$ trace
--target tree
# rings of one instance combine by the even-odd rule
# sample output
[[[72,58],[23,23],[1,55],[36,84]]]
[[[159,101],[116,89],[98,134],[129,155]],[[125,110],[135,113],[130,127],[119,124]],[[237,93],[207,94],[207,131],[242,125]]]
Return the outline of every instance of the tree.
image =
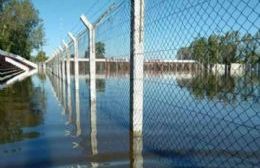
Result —
[[[255,35],[248,33],[241,38],[239,31],[230,31],[222,35],[211,34],[208,38],[202,37],[197,38],[191,42],[190,48],[183,47],[178,50],[176,57],[178,59],[184,59],[188,57],[191,58],[204,65],[205,69],[209,64],[210,72],[214,64],[220,63],[225,65],[225,74],[230,76],[231,66],[232,63],[247,63],[251,65],[255,65],[260,64],[260,45],[259,41],[260,37],[260,30],[258,30]]]
[[[240,59],[242,62],[247,64],[248,63],[252,63],[252,60],[251,60],[254,55],[255,55],[254,46],[253,40],[254,40],[252,35],[249,33],[245,34],[242,38],[242,43],[240,47],[239,48],[239,55]]]
[[[183,47],[178,50],[176,58],[179,60],[188,60],[192,59],[192,55],[191,51],[189,47]]]
[[[208,54],[207,55],[208,51],[208,43],[206,38],[202,37],[202,38],[195,39],[195,41],[193,41],[191,45],[192,57],[196,60],[204,65],[205,68],[208,62],[208,56],[207,58]]]
[[[0,0],[0,12],[1,12],[8,1],[11,1],[9,0]]]
[[[209,56],[208,62],[210,65],[210,70],[212,70],[212,66],[217,63],[219,62],[220,45],[220,37],[214,34],[212,35],[210,35],[208,39],[208,58]]]
[[[33,49],[39,49],[45,43],[44,37],[44,33],[42,21],[39,17],[39,13],[34,7],[30,0],[1,0],[0,19],[0,49],[11,52],[20,55],[25,58],[29,59],[31,53]]]
[[[97,42],[96,45],[96,58],[105,58],[105,44],[102,42]]]
[[[254,39],[253,42],[253,47],[254,53],[251,58],[252,64],[257,65],[255,64],[260,64],[260,45],[259,41],[260,37],[260,30],[258,30],[254,36],[253,39]]]
[[[45,36],[45,32],[43,31],[44,29],[43,23],[40,23],[33,31],[31,36],[33,37],[29,39],[32,41],[30,41],[33,47],[33,48],[38,49],[42,49],[42,46],[46,43]]]
[[[37,55],[35,59],[36,62],[44,62],[48,59],[45,52],[44,51],[40,51]]]
[[[230,75],[231,65],[233,63],[234,63],[238,62],[239,58],[237,54],[237,52],[238,46],[240,42],[240,35],[238,31],[231,31],[233,32],[228,32],[223,36],[221,38],[221,44],[220,42],[221,52],[222,60],[225,65],[225,74]]]

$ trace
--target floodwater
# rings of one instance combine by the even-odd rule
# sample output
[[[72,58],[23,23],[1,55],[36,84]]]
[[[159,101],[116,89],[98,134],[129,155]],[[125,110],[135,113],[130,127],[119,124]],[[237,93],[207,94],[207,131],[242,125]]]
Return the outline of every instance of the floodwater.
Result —
[[[143,126],[142,130],[137,136],[130,131],[131,125],[137,118],[133,119],[130,114],[129,97],[129,76],[125,74],[102,74],[97,76],[96,84],[97,88],[96,103],[89,100],[89,81],[87,77],[81,76],[79,80],[80,88],[77,92],[74,88],[74,81],[73,77],[69,88],[64,81],[52,75],[38,74],[10,86],[0,91],[0,167],[131,167],[260,167],[260,82],[259,77],[225,77],[216,75],[166,74],[146,74],[144,82],[144,99],[143,120],[139,121]]]

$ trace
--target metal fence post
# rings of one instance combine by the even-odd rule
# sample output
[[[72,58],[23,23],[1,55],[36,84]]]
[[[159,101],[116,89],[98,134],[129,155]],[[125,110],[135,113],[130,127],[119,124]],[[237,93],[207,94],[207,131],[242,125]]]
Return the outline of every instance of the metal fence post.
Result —
[[[70,85],[70,59],[69,48],[67,44],[66,45],[65,41],[63,41],[63,44],[65,48],[66,60],[66,74],[67,78],[66,76],[67,81],[67,85]]]
[[[135,133],[142,133],[143,108],[143,80],[144,74],[143,76],[144,54],[144,4],[144,0],[132,0],[131,3],[131,27],[130,56],[130,109],[131,117],[133,120],[132,127],[132,131]]]
[[[82,22],[86,27],[89,31],[89,65],[90,83],[90,103],[91,121],[91,140],[92,154],[94,155],[98,154],[97,146],[97,142],[96,115],[96,60],[95,41],[95,26],[91,24],[88,20],[86,16],[83,15],[80,17]]]
[[[54,53],[54,57],[52,62],[53,66],[53,74],[56,75],[56,50]]]
[[[53,56],[49,64],[51,65],[49,65],[51,70],[52,76],[54,73],[54,62],[53,64],[54,60],[54,56],[55,56],[53,52]]]
[[[55,58],[54,62],[55,66],[55,75],[58,76],[58,71],[57,58],[57,51],[55,51]]]
[[[59,78],[60,77],[59,73],[60,73],[59,60],[59,51],[57,50],[56,62],[57,70],[57,77]]]
[[[66,79],[65,70],[65,62],[64,55],[66,52],[65,48],[64,50],[63,48],[62,57],[62,76],[64,83]]]
[[[77,37],[74,37],[72,33],[69,32],[68,34],[69,36],[72,40],[74,44],[74,66],[75,82],[75,88],[76,90],[79,89],[79,79],[78,81],[79,77],[78,58],[78,42],[76,38]]]
[[[54,53],[54,57],[52,62],[53,66],[53,74],[56,75],[56,50]]]
[[[56,55],[57,54],[54,54],[54,58],[52,62],[53,66],[53,75],[57,74],[56,73],[56,67],[55,63],[56,57],[55,59]]]
[[[61,76],[62,80],[66,81],[65,80],[65,71],[64,56],[64,51],[62,47],[63,46],[58,47],[60,48],[60,59],[61,69],[60,67],[61,71]]]
[[[131,0],[131,20],[130,55],[130,116],[131,130],[130,134],[132,138],[130,139],[131,145],[131,153],[134,153],[131,156],[131,167],[142,167],[143,163],[142,152],[143,147],[142,142],[143,117],[143,95],[144,61],[144,0]]]
[[[60,79],[61,75],[61,71],[60,60],[60,49],[58,49],[58,54],[57,58],[58,58],[57,62],[58,66],[58,76]]]
[[[89,31],[89,45],[90,51],[89,49],[90,54],[89,58],[90,76],[90,96],[91,102],[94,101],[96,101],[96,59],[95,42],[95,26],[91,24],[88,20],[86,16],[82,15],[80,18],[83,23]]]

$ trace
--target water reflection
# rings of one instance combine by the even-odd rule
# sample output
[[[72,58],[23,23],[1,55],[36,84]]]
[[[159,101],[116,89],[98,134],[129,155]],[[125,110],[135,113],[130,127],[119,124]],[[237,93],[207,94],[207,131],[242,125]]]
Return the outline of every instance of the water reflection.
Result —
[[[75,103],[76,119],[76,131],[77,129],[76,134],[76,136],[80,136],[81,134],[81,123],[80,116],[81,118],[80,109],[80,102],[79,93],[79,89],[76,89],[75,92]]]
[[[196,74],[190,78],[176,78],[177,82],[180,87],[186,87],[192,95],[198,99],[207,99],[211,100],[215,99],[223,101],[226,103],[230,103],[240,101],[248,101],[252,100],[255,102],[259,102],[260,88],[259,89],[260,82],[260,78],[254,75],[237,76],[237,77],[232,76],[228,75],[219,75],[213,74],[203,73],[201,74]]]
[[[259,106],[259,78],[255,76],[227,76],[207,73],[203,74],[185,73],[149,73],[145,74],[144,93],[144,110],[129,116],[129,77],[127,71],[111,71],[105,75],[99,74],[95,82],[90,82],[87,75],[80,78],[80,90],[72,90],[75,95],[74,105],[71,113],[68,114],[68,120],[72,121],[71,116],[76,115],[76,120],[70,123],[75,125],[77,138],[73,140],[77,145],[77,150],[88,156],[84,159],[94,167],[102,166],[102,162],[109,162],[117,160],[129,160],[130,167],[145,167],[153,166],[157,167],[186,166],[230,166],[239,164],[243,166],[251,166],[258,161],[257,144],[255,140],[259,135],[256,131],[258,130],[257,124],[259,120],[259,114],[255,112]],[[90,85],[96,83],[96,94],[91,94]],[[67,86],[67,104],[71,104],[70,99],[70,90]],[[234,106],[233,103],[235,103],[241,106]],[[249,142],[243,145],[242,141]],[[129,141],[124,141],[126,136]],[[249,149],[244,151],[241,149]]]
[[[130,167],[133,168],[142,168],[143,166],[143,157],[142,153],[143,149],[143,139],[142,134],[140,131],[139,134],[136,134],[132,132],[130,135]],[[132,122],[134,122],[133,120]]]
[[[62,83],[62,102],[64,109],[63,114],[64,116],[67,110],[66,101],[66,93],[67,95],[66,90],[66,82],[63,78]]]
[[[23,81],[12,85],[0,91],[0,144],[11,143],[28,139],[39,137],[41,135],[37,131],[29,130],[30,129],[25,130],[25,128],[32,128],[42,124],[43,120],[43,115],[45,111],[46,107],[46,99],[44,89],[34,86],[33,82],[32,82],[31,78],[28,78]],[[39,75],[42,82],[46,79],[44,75]]]
[[[66,96],[67,94],[66,99],[66,101],[67,105],[66,103],[67,109],[66,107],[68,114],[68,124],[72,123],[72,109],[71,94],[71,88],[70,84],[67,84],[66,87]]]
[[[98,76],[95,82],[91,82],[87,78],[86,83],[86,88],[82,87],[82,82],[79,82],[81,86],[79,90],[71,89],[75,94],[74,107],[74,111],[72,108],[71,113],[75,114],[76,118],[75,122],[68,122],[76,125],[76,133],[77,139],[74,139],[72,143],[73,147],[78,150],[82,150],[87,152],[89,148],[91,152],[90,155],[91,157],[95,158],[93,161],[91,158],[90,162],[92,167],[99,167],[101,163],[94,161],[97,159],[100,160],[112,159],[111,154],[107,152],[104,156],[104,152],[101,148],[100,154],[98,148],[98,140],[101,144],[100,149],[102,145],[107,143],[98,138],[98,121],[101,122],[97,118],[97,110],[96,97],[90,97],[92,96],[96,96],[96,94],[91,94],[90,90],[86,93],[89,93],[89,107],[82,103],[86,100],[81,101],[82,97],[87,96],[84,91],[91,88],[96,88],[96,91],[99,95],[106,92],[106,82],[107,78],[104,75]],[[126,147],[130,145],[130,151],[133,153],[129,153],[130,158],[133,167],[139,167],[143,164],[142,153],[142,120],[140,120],[140,115],[143,113],[138,113],[140,114],[134,116],[139,120],[134,122],[134,119],[130,120],[135,126],[133,128],[137,130],[132,134],[129,135],[131,144],[124,144]],[[90,123],[86,124],[87,118],[82,118],[83,114],[81,116],[81,113],[87,110],[86,107],[88,107],[89,111]],[[71,100],[70,95],[71,90],[70,86],[66,85],[66,88],[68,95],[66,99],[67,100],[66,104],[71,104]],[[90,147],[85,143],[88,142],[87,131],[89,126],[89,137]],[[68,120],[72,120],[70,117],[74,115],[69,112],[68,116]],[[91,87],[90,85],[95,83],[96,87]],[[100,136],[104,136],[104,130],[100,130],[103,135]],[[125,133],[130,132],[126,128]],[[109,139],[113,140],[112,134]],[[55,91],[60,89],[55,87]],[[81,79],[85,79],[81,75]],[[111,146],[116,150],[115,146]],[[81,104],[84,107],[80,108]],[[114,141],[121,141],[119,139]],[[85,77],[88,78],[88,76]]]
[[[143,167],[143,158],[142,154],[143,148],[143,111],[141,107],[141,110],[135,111],[130,111],[130,120],[129,122],[131,126],[130,133],[130,167],[135,168],[139,168]]]
[[[97,75],[95,82],[90,82],[87,75],[78,79],[80,86],[77,91],[74,87],[74,81],[70,85],[55,76],[40,74],[33,80],[28,79],[21,83],[0,92],[1,99],[0,130],[1,143],[11,143],[15,146],[17,141],[23,141],[29,137],[35,140],[28,144],[32,154],[29,159],[36,158],[35,163],[46,161],[48,166],[68,164],[85,165],[92,167],[112,166],[119,167],[164,167],[178,166],[183,167],[220,167],[231,167],[237,165],[244,167],[253,167],[259,163],[259,150],[257,138],[259,137],[259,78],[252,76],[243,77],[223,76],[214,74],[174,73],[145,73],[144,90],[144,109],[132,114],[130,108],[129,77],[127,72],[111,72]],[[33,128],[40,125],[42,138],[36,139],[40,134]],[[95,94],[91,94],[90,84],[96,84]],[[49,113],[44,113],[47,101]]]
[[[93,156],[98,154],[98,150],[97,133],[97,123],[96,116],[97,118],[96,113],[96,103],[95,101],[91,101],[90,104],[91,126],[91,148],[92,154]],[[98,167],[98,163],[92,163],[92,167]]]

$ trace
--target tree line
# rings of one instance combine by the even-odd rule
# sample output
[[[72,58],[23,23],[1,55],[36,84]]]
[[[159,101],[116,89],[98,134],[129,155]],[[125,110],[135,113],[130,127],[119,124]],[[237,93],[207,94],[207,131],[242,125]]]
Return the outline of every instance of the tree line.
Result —
[[[19,55],[27,59],[30,59],[32,51],[35,49],[37,50],[41,49],[45,42],[44,38],[45,34],[44,35],[43,21],[39,16],[39,12],[35,8],[30,0],[0,0],[0,49]]]
[[[105,54],[106,52],[105,47],[105,43],[99,41],[95,43],[95,46],[96,58],[100,59],[105,58]],[[89,48],[88,46],[87,50],[85,50],[84,56],[85,58],[89,58],[89,52],[90,54]],[[74,53],[72,54],[71,55],[72,59],[74,57]]]
[[[180,48],[177,52],[177,59],[184,60],[192,59],[197,61],[205,67],[203,68],[208,68],[211,70],[214,64],[225,64],[226,70],[230,70],[231,64],[234,63],[239,63],[250,64],[254,65],[260,63],[260,41],[259,43],[260,35],[260,30],[253,35],[249,33],[245,33],[242,37],[239,31],[230,31],[222,35],[212,34],[208,37],[199,37],[192,41],[188,47],[184,47]]]

